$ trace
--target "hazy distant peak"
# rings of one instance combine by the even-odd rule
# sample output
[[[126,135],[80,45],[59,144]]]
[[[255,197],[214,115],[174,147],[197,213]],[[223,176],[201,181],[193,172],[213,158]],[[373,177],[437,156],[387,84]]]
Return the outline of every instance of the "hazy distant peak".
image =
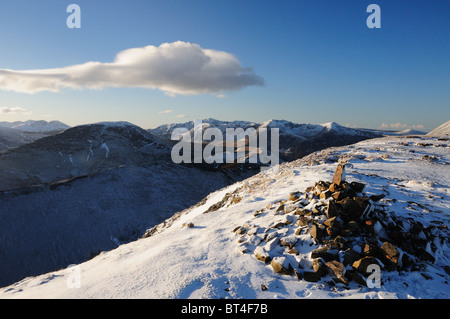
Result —
[[[44,133],[49,132],[62,131],[71,127],[59,121],[50,121],[50,122],[43,120],[28,120],[26,121],[4,122],[0,122],[0,127],[4,127],[16,129],[22,132],[33,133]]]

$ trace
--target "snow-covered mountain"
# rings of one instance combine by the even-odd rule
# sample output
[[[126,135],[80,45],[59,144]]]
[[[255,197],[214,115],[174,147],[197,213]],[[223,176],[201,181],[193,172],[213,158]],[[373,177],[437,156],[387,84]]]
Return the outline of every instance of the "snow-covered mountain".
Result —
[[[264,128],[268,129],[275,128],[279,129],[279,148],[281,160],[294,160],[305,156],[315,151],[323,149],[327,147],[336,146],[348,145],[365,139],[378,137],[382,135],[370,131],[355,129],[344,127],[334,122],[319,124],[299,124],[284,120],[270,120],[263,123],[257,123],[245,121],[220,121],[212,118],[202,119],[202,129],[211,128],[219,128],[224,136],[227,128],[241,128],[245,130],[249,128],[254,128],[258,134],[260,130]],[[172,131],[177,128],[184,128],[188,129],[192,137],[194,137],[194,120],[189,122],[163,125],[147,131],[163,139],[170,139]],[[270,140],[268,146],[270,149]]]
[[[30,121],[0,122],[0,151],[27,144],[46,136],[55,135],[71,127],[59,121],[40,121],[28,120]]]
[[[224,136],[228,127],[233,129],[238,128],[242,128],[245,130],[248,128],[252,127],[256,129],[259,125],[259,124],[253,122],[245,121],[224,121],[218,120],[211,118],[201,119],[202,125],[202,130],[209,128],[219,128]],[[189,121],[182,123],[177,123],[165,124],[153,129],[148,129],[148,131],[157,136],[163,139],[170,140],[173,131],[178,128],[185,128],[189,130],[193,138],[194,136],[194,129],[195,121]]]
[[[71,127],[59,121],[29,120],[28,121],[0,122],[0,127],[6,127],[16,129],[22,132],[33,133],[46,133],[61,132]]]
[[[59,134],[46,137],[25,145],[0,153],[0,190],[6,190],[25,187],[45,183],[68,179],[100,172],[106,169],[113,168],[123,165],[135,166],[154,161],[161,157],[170,158],[170,152],[168,148],[158,143],[149,132],[129,123],[123,122],[112,122],[83,125],[68,129]],[[29,158],[33,158],[31,164]]]
[[[224,170],[217,172],[173,164],[170,157],[170,148],[158,142],[157,138],[141,128],[126,122],[104,122],[70,128],[59,134],[43,138],[31,143],[0,153],[0,286],[10,284],[27,276],[35,275],[61,268],[73,263],[80,263],[103,251],[115,248],[118,244],[134,240],[142,235],[147,228],[161,222],[176,212],[196,203],[211,192],[254,174],[254,172]]]
[[[449,171],[450,159],[449,144],[435,138],[384,137],[360,142],[351,146],[331,148],[312,154],[302,159],[286,163],[214,192],[195,205],[179,212],[157,226],[150,228],[142,239],[121,246],[78,265],[79,287],[75,289],[68,284],[73,278],[73,267],[26,279],[0,290],[1,298],[275,298],[449,298],[448,280],[450,251],[448,246],[450,214]],[[368,274],[359,268],[369,260],[379,266],[382,286],[367,287]],[[332,181],[338,163],[345,163],[345,183],[339,183],[340,189],[325,182]],[[337,201],[342,192],[356,196],[348,198],[349,203]],[[358,216],[347,215],[357,202]],[[326,264],[324,273],[317,267],[322,265]],[[327,216],[333,212],[337,214],[334,219]],[[330,208],[335,201],[337,211]],[[31,256],[23,260],[31,262]]]
[[[434,137],[449,138],[450,136],[450,120],[446,122],[437,127],[427,134],[428,137]]]

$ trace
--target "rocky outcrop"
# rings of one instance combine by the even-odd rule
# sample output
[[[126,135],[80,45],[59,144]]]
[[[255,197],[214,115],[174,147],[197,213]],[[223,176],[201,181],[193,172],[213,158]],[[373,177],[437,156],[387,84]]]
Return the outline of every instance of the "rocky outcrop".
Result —
[[[345,166],[339,165],[331,182],[319,181],[313,186],[307,188],[304,192],[298,191],[287,194],[287,199],[280,201],[260,210],[254,216],[254,220],[246,223],[247,229],[257,228],[261,238],[260,246],[252,246],[250,238],[247,234],[234,231],[241,236],[238,242],[251,252],[253,248],[255,257],[265,263],[270,263],[275,273],[286,275],[294,275],[300,280],[315,282],[322,280],[330,283],[348,286],[352,282],[365,286],[369,277],[376,268],[382,271],[421,271],[423,263],[433,263],[435,259],[434,254],[436,241],[447,242],[445,235],[440,235],[436,226],[426,227],[417,221],[398,216],[393,212],[387,211],[377,202],[385,196],[376,195],[368,196],[363,192],[366,185],[358,181],[346,182],[345,177]],[[265,227],[257,222],[258,217],[266,216],[265,221],[273,213],[272,222]]]

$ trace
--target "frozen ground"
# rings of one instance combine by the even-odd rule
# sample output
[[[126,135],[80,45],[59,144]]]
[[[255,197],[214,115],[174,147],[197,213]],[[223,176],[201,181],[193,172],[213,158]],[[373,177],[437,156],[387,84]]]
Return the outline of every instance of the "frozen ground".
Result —
[[[244,254],[239,250],[238,237],[232,230],[246,223],[266,225],[282,217],[269,211],[258,219],[253,213],[288,197],[290,192],[302,191],[320,180],[331,180],[338,162],[346,162],[346,180],[366,183],[365,195],[386,195],[379,203],[394,214],[419,221],[425,226],[441,225],[443,238],[448,238],[448,230],[450,207],[449,189],[450,173],[450,141],[430,138],[385,137],[361,142],[352,146],[328,149],[311,155],[306,158],[282,165],[211,194],[203,201],[187,210],[180,212],[153,229],[152,236],[123,245],[112,251],[102,253],[91,260],[77,266],[79,277],[79,288],[73,288],[74,268],[66,269],[23,280],[0,290],[0,298],[278,298],[450,298],[449,274],[443,268],[449,265],[450,252],[446,241],[432,252],[436,263],[427,263],[422,271],[400,272],[382,272],[382,288],[366,288],[351,281],[348,287],[339,284],[330,285],[325,281],[314,283],[288,276],[274,273],[272,267],[257,260],[253,254]],[[240,200],[204,214],[212,205],[221,201],[227,193],[233,193]],[[185,227],[190,222],[192,227]]]

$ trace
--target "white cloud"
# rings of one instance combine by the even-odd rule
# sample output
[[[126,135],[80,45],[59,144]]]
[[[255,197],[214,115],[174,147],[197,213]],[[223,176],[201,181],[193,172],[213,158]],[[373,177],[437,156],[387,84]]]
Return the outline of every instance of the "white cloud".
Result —
[[[391,123],[390,126],[391,128],[395,128],[397,129],[402,128],[406,128],[408,125],[406,123],[402,123],[398,122],[396,123]]]
[[[415,124],[417,125],[412,125],[411,128],[413,129],[420,130],[425,129],[425,126],[422,124]]]
[[[23,108],[19,107],[0,107],[0,114],[31,114],[31,111],[29,111]]]
[[[174,112],[174,110],[166,110],[158,112],[158,114],[166,114]]]
[[[0,69],[0,89],[10,91],[26,93],[34,93],[44,91],[58,92],[65,88],[78,89],[100,89],[114,87],[137,87],[162,90],[166,95],[220,94],[225,91],[232,91],[255,85],[264,85],[264,79],[254,73],[251,69],[242,67],[236,56],[226,52],[208,49],[204,49],[197,44],[178,41],[171,43],[164,43],[157,47],[150,45],[145,47],[128,49],[118,53],[112,63],[91,62],[54,69],[28,70],[21,71],[5,69]]]
[[[395,129],[403,129],[410,128],[418,130],[425,129],[425,126],[422,124],[409,125],[405,123],[398,122],[394,123],[390,123],[390,124],[383,123],[379,126],[384,129],[390,128]]]
[[[185,114],[184,114],[180,114],[175,116],[178,118],[185,118],[189,116]]]

